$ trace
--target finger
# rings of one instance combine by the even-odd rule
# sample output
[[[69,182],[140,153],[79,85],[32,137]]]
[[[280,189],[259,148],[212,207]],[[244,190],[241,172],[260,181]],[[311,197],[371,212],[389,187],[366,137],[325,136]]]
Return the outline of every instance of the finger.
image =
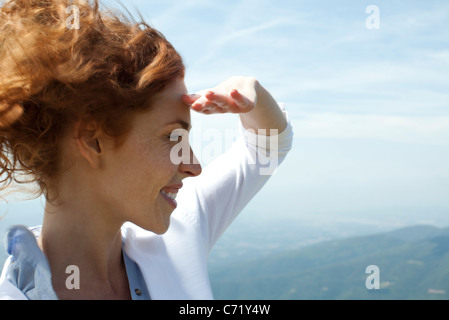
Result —
[[[201,95],[195,94],[183,94],[181,98],[183,103],[187,105],[191,105],[201,97]]]
[[[229,107],[229,106],[231,102],[228,97],[224,96],[225,95],[218,94],[212,91],[208,91],[205,95],[206,98],[216,104],[218,107],[225,108]]]
[[[242,108],[246,107],[250,104],[249,100],[238,91],[239,90],[233,89],[230,94],[236,105]]]
[[[201,112],[205,110],[211,110],[216,107],[216,105],[215,103],[210,101],[203,97],[202,98],[194,102],[191,106],[192,109],[198,112]]]
[[[199,113],[206,114],[212,114],[217,113],[216,109],[222,109],[215,105],[209,104],[206,105],[201,107],[202,108],[198,110]]]
[[[200,104],[194,103],[196,104],[192,104],[191,106],[191,110],[192,109],[195,111],[199,112],[203,110],[204,108],[204,106]]]

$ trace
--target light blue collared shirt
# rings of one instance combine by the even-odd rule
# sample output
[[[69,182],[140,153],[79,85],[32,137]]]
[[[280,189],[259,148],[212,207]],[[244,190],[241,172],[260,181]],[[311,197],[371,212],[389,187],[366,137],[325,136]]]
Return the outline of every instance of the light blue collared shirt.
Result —
[[[31,300],[59,300],[51,284],[51,273],[49,264],[46,257],[37,244],[36,237],[40,231],[40,227],[29,229],[23,226],[13,226],[7,232],[5,241],[8,254],[11,255],[11,262],[8,267],[6,275],[7,280],[20,289],[27,298]],[[128,280],[130,292],[133,300],[150,300],[150,296],[145,281],[138,265],[132,260],[128,256],[122,248]]]

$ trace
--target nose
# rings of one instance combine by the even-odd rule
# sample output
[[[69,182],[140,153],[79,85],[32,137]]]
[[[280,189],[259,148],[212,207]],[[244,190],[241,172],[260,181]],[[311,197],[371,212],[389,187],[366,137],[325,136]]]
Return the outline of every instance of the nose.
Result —
[[[182,173],[188,177],[192,177],[200,175],[202,171],[202,168],[191,147],[190,150],[190,155],[188,163],[182,162],[179,165],[179,169]]]

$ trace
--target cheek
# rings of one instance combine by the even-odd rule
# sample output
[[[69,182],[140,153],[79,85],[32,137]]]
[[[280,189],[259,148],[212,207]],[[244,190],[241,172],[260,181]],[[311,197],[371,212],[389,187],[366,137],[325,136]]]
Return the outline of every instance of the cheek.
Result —
[[[170,156],[171,146],[168,144],[147,144],[141,149],[140,156],[141,162],[140,166],[141,174],[141,181],[144,177],[144,183],[147,183],[155,192],[159,192],[161,188],[162,188],[171,182],[179,167],[171,162]]]

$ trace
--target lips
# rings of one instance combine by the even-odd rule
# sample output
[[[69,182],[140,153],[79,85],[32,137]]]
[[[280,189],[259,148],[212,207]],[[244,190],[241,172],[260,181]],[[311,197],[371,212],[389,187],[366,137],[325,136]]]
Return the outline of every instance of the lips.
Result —
[[[162,189],[161,189],[160,193],[162,196],[172,207],[176,208],[177,206],[176,197],[178,192],[181,187],[182,189],[182,183],[179,184],[167,186]]]

